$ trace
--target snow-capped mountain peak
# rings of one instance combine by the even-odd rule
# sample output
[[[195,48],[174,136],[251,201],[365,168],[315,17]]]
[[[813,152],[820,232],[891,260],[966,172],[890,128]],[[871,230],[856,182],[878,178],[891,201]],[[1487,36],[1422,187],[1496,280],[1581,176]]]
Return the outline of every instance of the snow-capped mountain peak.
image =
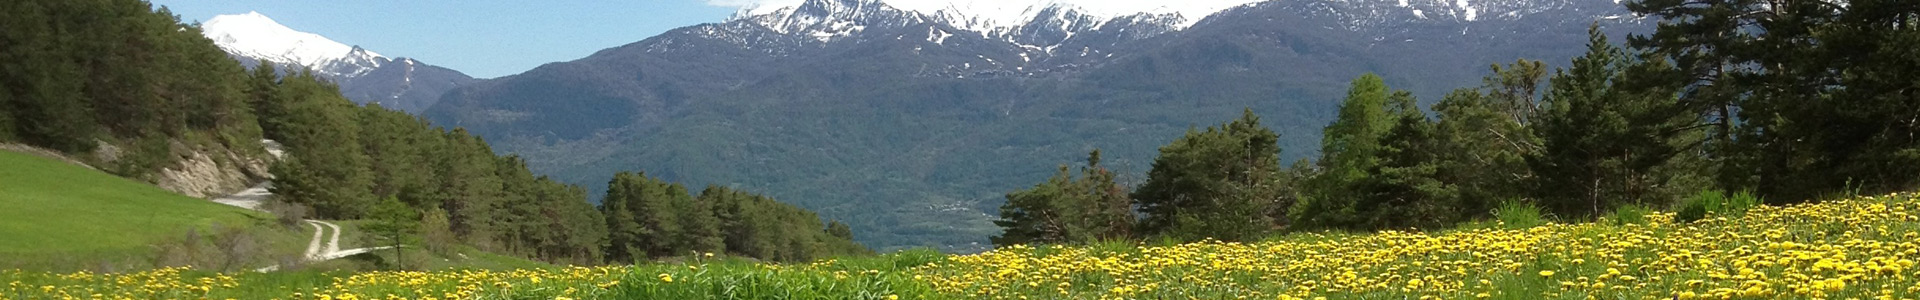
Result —
[[[1141,15],[1161,16],[1167,20],[1180,20],[1170,26],[1176,30],[1190,26],[1212,13],[1261,0],[1194,0],[1172,1],[1146,0],[1039,0],[1019,1],[997,0],[825,0],[829,2],[858,3],[877,3],[903,11],[912,12],[944,23],[958,29],[990,35],[1009,32],[1052,14],[1061,14],[1064,10],[1088,19],[1104,21]],[[733,19],[741,19],[760,15],[777,14],[797,8],[809,6],[822,0],[764,0],[742,8]]]
[[[760,14],[738,14],[735,19],[751,21],[781,34],[800,34],[824,41],[857,33],[869,26],[901,26],[922,21],[920,16],[908,12],[904,12],[872,0],[807,0],[800,5],[778,8],[768,13]]]
[[[229,53],[278,64],[303,66],[329,76],[358,76],[379,67],[389,59],[377,53],[335,41],[316,34],[298,31],[285,26],[258,12],[249,12],[244,14],[220,15],[202,23],[203,34]]]

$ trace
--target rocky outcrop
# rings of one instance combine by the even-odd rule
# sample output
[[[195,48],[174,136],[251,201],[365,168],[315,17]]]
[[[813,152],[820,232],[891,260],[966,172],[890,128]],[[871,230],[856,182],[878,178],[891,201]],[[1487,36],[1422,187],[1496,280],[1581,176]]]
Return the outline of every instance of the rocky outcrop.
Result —
[[[177,152],[184,153],[179,161],[173,166],[162,169],[155,178],[154,184],[164,189],[192,197],[207,198],[222,196],[246,189],[271,176],[268,171],[268,167],[271,163],[268,158],[248,157],[226,149],[197,149]],[[269,143],[269,149],[277,148],[277,144],[270,141],[262,141]]]

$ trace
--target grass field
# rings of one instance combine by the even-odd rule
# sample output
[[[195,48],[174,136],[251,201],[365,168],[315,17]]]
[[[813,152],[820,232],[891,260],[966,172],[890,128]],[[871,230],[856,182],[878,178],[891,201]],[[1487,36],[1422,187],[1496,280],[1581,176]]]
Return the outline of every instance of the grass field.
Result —
[[[87,265],[95,262],[137,260],[153,252],[156,244],[180,238],[191,228],[205,232],[216,226],[235,228],[259,228],[272,219],[267,215],[169,192],[151,185],[50,159],[11,151],[0,150],[0,258],[0,267],[61,269],[76,264]],[[281,230],[271,238],[276,245],[289,241],[305,241],[297,232]]]
[[[1370,234],[1296,234],[1256,243],[1204,242],[1163,246],[1132,243],[1113,243],[1076,247],[1007,247],[981,254],[949,256],[929,251],[910,251],[878,256],[781,265],[702,256],[679,263],[649,263],[631,266],[530,268],[507,270],[444,269],[424,272],[300,272],[219,274],[177,269],[118,274],[0,271],[0,297],[37,298],[100,294],[112,298],[363,299],[393,297],[416,299],[1290,299],[1914,299],[1920,292],[1920,200],[1910,193],[1782,207],[1758,206],[1740,216],[1715,216],[1693,223],[1675,223],[1670,212],[1646,215],[1641,222],[1557,224],[1508,229],[1499,226],[1431,233],[1389,232]]]

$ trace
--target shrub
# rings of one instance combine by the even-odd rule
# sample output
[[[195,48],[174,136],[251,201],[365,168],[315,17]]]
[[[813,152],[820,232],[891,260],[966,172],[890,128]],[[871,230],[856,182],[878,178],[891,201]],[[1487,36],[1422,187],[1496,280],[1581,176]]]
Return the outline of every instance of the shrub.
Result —
[[[176,238],[165,240],[154,244],[151,260],[152,265],[160,267],[183,266],[192,266],[211,271],[226,272],[241,270],[246,267],[269,264],[284,256],[292,256],[292,253],[276,253],[268,237],[275,235],[271,228],[231,226],[215,223],[205,228],[190,228],[183,234]]]
[[[1721,206],[1723,209],[1715,212],[1733,217],[1743,217],[1748,210],[1762,203],[1761,199],[1755,195],[1750,191],[1742,191],[1734,194],[1726,200],[1729,201]]]
[[[297,230],[304,226],[306,226],[304,220],[310,216],[311,209],[307,206],[295,203],[285,202],[276,197],[260,204],[259,209],[274,215],[278,224],[286,228]]]
[[[1616,226],[1631,224],[1646,224],[1646,215],[1650,214],[1652,210],[1644,205],[1634,204],[1627,204],[1616,208],[1603,219]]]
[[[1519,229],[1535,227],[1546,223],[1545,218],[1539,207],[1535,205],[1518,200],[1510,200],[1502,202],[1493,213],[1495,217],[1509,229]]]
[[[1759,204],[1761,200],[1749,191],[1743,191],[1735,193],[1730,196],[1719,190],[1705,190],[1688,200],[1676,214],[1675,219],[1678,222],[1688,223],[1704,219],[1711,215],[1717,215],[1735,218],[1744,216],[1746,211]]]

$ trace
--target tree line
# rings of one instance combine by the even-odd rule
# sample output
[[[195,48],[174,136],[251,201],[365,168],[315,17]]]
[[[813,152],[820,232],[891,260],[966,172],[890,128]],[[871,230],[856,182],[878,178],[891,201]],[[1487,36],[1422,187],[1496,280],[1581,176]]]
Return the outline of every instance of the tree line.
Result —
[[[829,256],[870,253],[852,240],[850,230],[838,222],[825,223],[812,212],[759,195],[713,186],[695,197],[678,185],[627,174],[612,179],[605,207],[590,203],[585,189],[533,174],[521,157],[497,155],[485,141],[461,128],[444,129],[417,117],[371,104],[359,106],[342,96],[337,86],[303,69],[279,69],[268,63],[249,71],[201,35],[198,24],[181,24],[177,16],[138,0],[34,1],[0,3],[0,72],[0,142],[18,142],[76,154],[91,154],[110,147],[122,147],[110,171],[129,177],[146,177],[193,147],[217,147],[263,158],[262,138],[284,144],[286,154],[271,166],[276,200],[309,207],[314,217],[339,220],[370,219],[384,240],[397,243],[416,239],[433,251],[452,251],[456,245],[558,263],[597,264],[703,253],[729,254],[769,260],[797,261]]]
[[[851,228],[835,220],[823,225],[815,213],[776,201],[767,197],[718,186],[709,186],[695,195],[678,183],[671,183],[639,173],[619,173],[611,180],[604,208],[610,240],[609,259],[620,261],[715,253],[729,253],[769,260],[794,261],[837,255],[872,254],[869,250],[852,242]]]
[[[1412,93],[1390,89],[1378,75],[1366,74],[1354,80],[1333,121],[1324,130],[1318,159],[1282,166],[1274,135],[1250,110],[1238,120],[1190,132],[1160,149],[1144,183],[1129,188],[1113,182],[1094,152],[1077,179],[1065,167],[1051,180],[1008,194],[997,223],[1004,229],[995,244],[1078,243],[1127,238],[1254,240],[1287,231],[1439,228],[1488,218],[1502,204],[1529,207],[1565,220],[1595,219],[1617,210],[1689,206],[1693,198],[1718,198],[1726,192],[1745,191],[1776,205],[1855,194],[1906,191],[1920,186],[1920,83],[1920,47],[1920,3],[1892,0],[1851,1],[1846,6],[1823,2],[1644,0],[1625,2],[1632,11],[1665,19],[1655,32],[1616,44],[1593,28],[1586,52],[1563,68],[1549,70],[1544,62],[1525,60],[1492,66],[1482,86],[1455,90],[1422,111]]]

